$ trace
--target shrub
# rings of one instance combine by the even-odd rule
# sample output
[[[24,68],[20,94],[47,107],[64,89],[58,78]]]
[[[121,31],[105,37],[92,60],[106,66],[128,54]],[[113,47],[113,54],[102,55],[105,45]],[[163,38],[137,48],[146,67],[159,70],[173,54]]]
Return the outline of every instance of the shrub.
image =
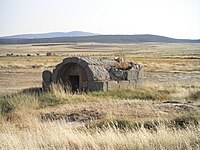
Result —
[[[15,108],[13,104],[8,101],[4,100],[1,100],[0,103],[1,101],[0,105],[1,109],[1,114],[4,115],[12,112]]]
[[[194,91],[196,92],[191,92],[189,96],[188,97],[189,100],[199,100],[200,98],[200,91]]]
[[[170,121],[169,125],[167,126],[172,127],[173,127],[177,129],[186,128],[190,125],[196,126],[200,123],[198,123],[198,118],[191,116],[180,116],[182,117],[178,117]]]
[[[159,122],[157,121],[146,121],[143,123],[143,127],[146,129],[153,131],[157,131],[157,127],[159,124]]]
[[[52,93],[51,92],[45,93],[45,92],[41,94],[40,95],[38,98],[39,103],[40,107],[45,108],[43,107],[52,106],[56,106],[62,104],[64,104],[64,100],[61,98],[57,97]]]
[[[18,94],[12,95],[5,97],[3,98],[5,99],[0,100],[1,101],[0,106],[1,110],[1,114],[7,114],[13,112],[15,110],[30,109],[34,108],[38,108],[38,98],[37,98],[38,96],[34,94],[28,94],[20,93]]]

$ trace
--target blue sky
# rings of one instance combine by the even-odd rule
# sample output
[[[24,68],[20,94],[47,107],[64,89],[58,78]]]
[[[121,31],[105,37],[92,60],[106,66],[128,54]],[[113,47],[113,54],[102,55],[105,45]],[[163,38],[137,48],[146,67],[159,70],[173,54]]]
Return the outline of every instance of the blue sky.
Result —
[[[150,34],[161,35],[176,38],[181,38],[200,39],[200,0],[0,0],[0,36],[19,34],[34,33],[59,32],[78,31],[83,31],[104,34]]]

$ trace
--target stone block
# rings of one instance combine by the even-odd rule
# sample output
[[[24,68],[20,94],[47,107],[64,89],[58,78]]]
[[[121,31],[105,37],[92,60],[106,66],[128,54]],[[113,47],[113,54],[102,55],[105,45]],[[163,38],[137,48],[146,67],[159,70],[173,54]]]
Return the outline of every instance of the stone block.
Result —
[[[116,89],[120,87],[117,81],[108,81],[107,84],[107,90],[111,90]]]
[[[106,83],[104,82],[100,82],[102,81],[96,82],[97,81],[93,82],[89,82],[88,85],[88,90],[91,91],[97,91],[101,90],[102,91],[106,91],[107,90],[106,87]]]
[[[127,80],[137,80],[138,78],[138,73],[139,75],[138,70],[132,69],[130,70],[128,70],[127,73]]]
[[[119,81],[118,84],[119,84],[119,88],[128,88],[132,87],[132,86],[129,81]]]

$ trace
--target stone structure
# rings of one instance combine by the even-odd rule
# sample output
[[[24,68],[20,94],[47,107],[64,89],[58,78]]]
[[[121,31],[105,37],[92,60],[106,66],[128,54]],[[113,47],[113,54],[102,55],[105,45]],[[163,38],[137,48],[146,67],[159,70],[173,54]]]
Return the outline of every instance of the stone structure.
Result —
[[[121,59],[96,58],[82,57],[72,57],[64,59],[60,64],[58,64],[52,72],[48,70],[43,71],[42,78],[43,76],[43,89],[47,91],[52,83],[59,83],[63,84],[65,88],[70,87],[74,91],[96,91],[101,90],[105,91],[118,88],[136,87],[139,83],[143,73],[142,70],[141,65],[130,62],[125,62]]]

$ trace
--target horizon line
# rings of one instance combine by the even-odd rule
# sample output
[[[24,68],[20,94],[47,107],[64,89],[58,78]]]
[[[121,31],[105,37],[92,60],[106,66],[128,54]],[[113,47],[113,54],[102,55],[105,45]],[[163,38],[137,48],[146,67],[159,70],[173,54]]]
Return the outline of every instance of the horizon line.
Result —
[[[19,33],[7,35],[0,35],[1,40],[3,38],[9,37],[7,38],[11,37],[10,38],[13,36],[28,35],[46,34],[53,33],[66,33],[75,32],[90,33],[95,35],[89,35],[92,36],[99,36],[103,35],[108,36],[110,35],[115,36],[122,36],[120,35],[124,36],[122,35],[127,36],[142,35],[149,35],[160,36],[170,38],[177,39],[181,39],[186,40],[184,39],[191,40],[200,40],[200,36],[199,38],[177,38],[169,36],[164,35],[152,34],[148,33],[134,34],[122,34],[124,33],[118,34],[120,33],[114,34],[105,34],[95,33],[87,31],[75,30],[71,30],[73,31],[62,31],[64,32],[60,31],[44,32],[26,33]],[[67,36],[70,37],[81,37],[79,36]],[[58,38],[56,37],[48,37],[51,38]],[[27,38],[21,38],[24,39],[29,39]],[[40,38],[34,38],[37,39],[42,39]],[[84,37],[83,35],[82,37]],[[86,35],[85,37],[87,37]],[[19,37],[18,39],[20,39]],[[31,37],[30,39],[32,39]]]

